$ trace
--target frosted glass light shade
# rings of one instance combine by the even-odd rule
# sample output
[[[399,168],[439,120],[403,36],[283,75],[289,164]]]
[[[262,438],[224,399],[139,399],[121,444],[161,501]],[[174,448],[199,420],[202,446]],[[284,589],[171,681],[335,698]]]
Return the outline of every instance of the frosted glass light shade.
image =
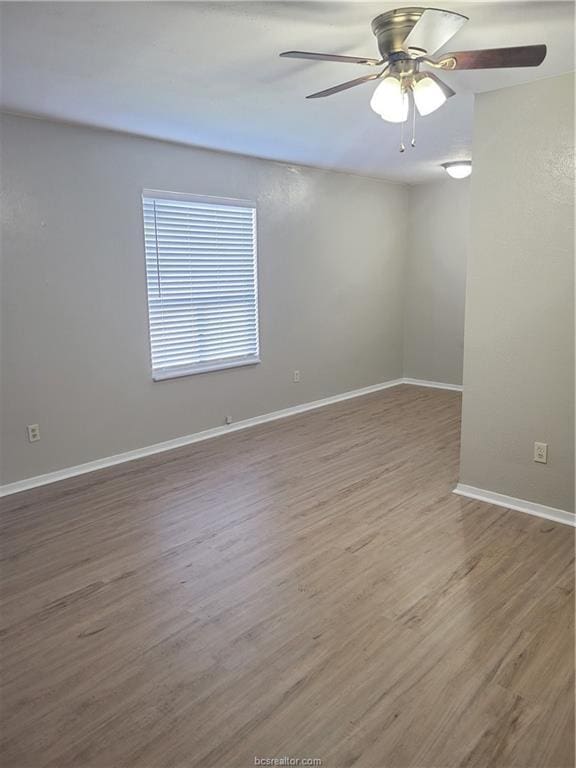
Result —
[[[409,104],[408,95],[402,88],[400,79],[394,76],[389,76],[384,78],[375,90],[372,96],[370,103],[371,108],[385,120],[389,122],[398,123],[405,122],[408,117]]]
[[[464,179],[471,175],[472,169],[472,165],[471,161],[456,161],[448,163],[444,163],[443,166],[449,176],[455,179]]]
[[[447,97],[440,85],[432,78],[426,75],[424,75],[415,82],[413,89],[414,100],[419,113],[422,116],[430,114],[446,103]]]

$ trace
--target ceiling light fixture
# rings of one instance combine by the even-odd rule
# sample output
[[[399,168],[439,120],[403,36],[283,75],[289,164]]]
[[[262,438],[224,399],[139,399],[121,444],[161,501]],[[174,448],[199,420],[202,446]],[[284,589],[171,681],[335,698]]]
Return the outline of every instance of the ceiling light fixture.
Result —
[[[425,116],[430,114],[442,106],[450,97],[454,95],[454,91],[437,77],[432,73],[422,72],[414,75],[412,89],[414,100],[420,116]]]
[[[409,105],[409,99],[408,94],[404,89],[400,78],[396,76],[392,75],[384,78],[374,91],[370,103],[371,108],[385,120],[389,122],[398,123],[402,123],[406,121],[408,117]]]
[[[468,160],[469,161],[458,161],[443,163],[442,166],[448,174],[451,177],[455,179],[463,179],[469,177],[472,172],[472,162]]]

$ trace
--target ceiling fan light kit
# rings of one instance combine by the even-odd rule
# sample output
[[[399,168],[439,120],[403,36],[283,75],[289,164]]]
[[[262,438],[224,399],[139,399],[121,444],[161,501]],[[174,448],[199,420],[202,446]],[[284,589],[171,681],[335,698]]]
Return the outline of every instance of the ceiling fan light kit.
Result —
[[[408,120],[412,106],[412,138],[411,145],[415,147],[415,131],[416,111],[422,117],[430,114],[442,106],[455,92],[434,73],[420,68],[425,67],[445,71],[496,68],[540,66],[546,55],[546,45],[536,45],[446,53],[434,58],[434,54],[448,42],[469,19],[464,15],[441,9],[408,6],[381,14],[372,21],[372,30],[376,38],[381,59],[296,51],[280,53],[281,57],[360,64],[374,68],[383,67],[379,72],[364,76],[307,96],[308,99],[323,98],[374,80],[380,80],[370,102],[371,108],[386,121],[401,124],[400,152],[404,151],[403,124]]]
[[[400,76],[390,75],[382,80],[374,91],[370,103],[371,108],[385,120],[390,122],[397,123],[405,122],[408,118],[409,106],[409,99],[408,94],[404,88]]]
[[[431,73],[419,73],[414,76],[411,86],[415,105],[420,116],[427,116],[442,106],[455,92],[444,83],[437,77]]]

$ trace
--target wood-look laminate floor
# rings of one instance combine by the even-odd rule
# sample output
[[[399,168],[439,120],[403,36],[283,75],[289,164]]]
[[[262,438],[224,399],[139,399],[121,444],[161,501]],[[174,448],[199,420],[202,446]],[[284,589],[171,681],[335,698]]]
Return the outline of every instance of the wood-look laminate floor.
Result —
[[[571,528],[452,495],[457,476],[460,396],[456,393],[404,386],[5,499],[2,520],[2,768],[240,768],[254,765],[255,757],[316,758],[326,767],[412,768],[571,768],[574,763],[574,537]]]

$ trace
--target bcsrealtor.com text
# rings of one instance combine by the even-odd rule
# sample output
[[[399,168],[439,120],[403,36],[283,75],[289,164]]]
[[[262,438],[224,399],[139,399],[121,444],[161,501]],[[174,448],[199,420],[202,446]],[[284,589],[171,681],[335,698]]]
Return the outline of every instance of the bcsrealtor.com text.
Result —
[[[286,756],[278,757],[260,757],[254,756],[254,765],[261,766],[321,766],[323,761],[319,758],[304,758]]]

